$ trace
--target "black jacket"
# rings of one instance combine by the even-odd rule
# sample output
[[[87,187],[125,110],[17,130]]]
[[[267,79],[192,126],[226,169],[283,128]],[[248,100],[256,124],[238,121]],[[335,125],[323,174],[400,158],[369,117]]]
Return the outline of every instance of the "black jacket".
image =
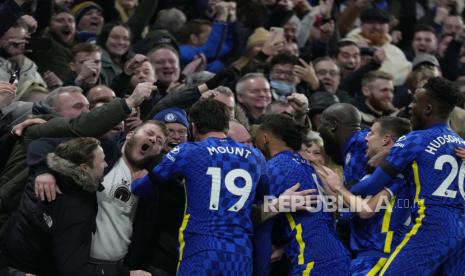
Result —
[[[95,221],[98,207],[96,197],[96,191],[101,185],[97,183],[88,175],[82,172],[79,167],[51,153],[47,158],[47,164],[55,176],[62,193],[57,199],[51,202],[41,202],[35,197],[33,180],[28,183],[20,205],[18,209],[8,222],[2,237],[2,250],[9,265],[22,271],[43,275],[129,275],[129,270],[120,264],[95,264],[90,261],[90,254],[92,235],[96,229]]]
[[[133,233],[127,255],[124,261],[125,266],[133,270],[143,269],[149,272],[154,250],[154,246],[156,237],[155,233],[158,228],[157,222],[158,194],[158,190],[156,189],[151,194],[139,199],[136,215],[133,225]],[[27,154],[27,164],[30,169],[31,178],[34,179],[37,175],[51,171],[46,162],[47,154],[53,152],[57,145],[73,138],[42,138],[36,140],[30,144]],[[100,138],[100,142],[105,154],[105,160],[108,165],[104,173],[106,174],[110,171],[121,156],[121,149],[116,142],[105,138]],[[161,155],[154,157],[153,162],[147,169],[149,170],[161,160]],[[58,195],[57,199],[61,197],[63,195]]]

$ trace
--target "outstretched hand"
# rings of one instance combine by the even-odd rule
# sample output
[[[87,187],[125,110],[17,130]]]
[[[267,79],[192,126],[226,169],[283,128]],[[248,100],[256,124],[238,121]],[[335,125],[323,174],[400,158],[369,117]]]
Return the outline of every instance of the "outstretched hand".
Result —
[[[296,183],[295,185],[291,187],[286,190],[279,196],[278,201],[278,206],[290,206],[292,211],[302,211],[307,210],[317,203],[319,200],[318,189],[310,189],[298,191],[300,187],[300,183]]]
[[[339,193],[337,192],[344,188],[343,182],[340,176],[335,172],[329,168],[325,166],[316,166],[316,171],[318,175],[323,183],[325,190],[326,190],[331,193]]]

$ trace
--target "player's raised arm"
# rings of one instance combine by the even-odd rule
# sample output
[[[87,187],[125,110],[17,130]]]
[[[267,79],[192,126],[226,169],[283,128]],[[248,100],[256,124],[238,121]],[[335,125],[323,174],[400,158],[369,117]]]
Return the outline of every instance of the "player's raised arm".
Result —
[[[310,189],[299,191],[298,190],[300,187],[300,183],[296,183],[296,184],[285,191],[277,198],[271,199],[267,201],[262,205],[260,207],[260,221],[258,222],[263,222],[275,216],[281,212],[302,211],[307,210],[317,203],[319,199],[317,189]]]

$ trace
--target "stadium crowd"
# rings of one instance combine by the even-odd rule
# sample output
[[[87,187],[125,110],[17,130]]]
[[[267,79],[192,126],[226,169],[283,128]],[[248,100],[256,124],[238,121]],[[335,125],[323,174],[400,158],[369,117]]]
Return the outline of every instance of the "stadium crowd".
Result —
[[[133,275],[465,275],[465,3],[460,0],[113,0],[0,0],[0,275]]]

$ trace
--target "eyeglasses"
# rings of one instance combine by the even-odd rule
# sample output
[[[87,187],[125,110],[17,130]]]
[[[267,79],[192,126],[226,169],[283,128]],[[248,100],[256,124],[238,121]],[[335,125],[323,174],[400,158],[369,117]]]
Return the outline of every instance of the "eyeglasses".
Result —
[[[323,76],[328,74],[333,77],[338,76],[339,74],[339,72],[335,70],[317,70],[315,73],[318,75]]]
[[[170,136],[174,136],[176,134],[181,137],[184,137],[188,135],[187,129],[177,129],[179,130],[172,129],[168,129],[169,134]]]

